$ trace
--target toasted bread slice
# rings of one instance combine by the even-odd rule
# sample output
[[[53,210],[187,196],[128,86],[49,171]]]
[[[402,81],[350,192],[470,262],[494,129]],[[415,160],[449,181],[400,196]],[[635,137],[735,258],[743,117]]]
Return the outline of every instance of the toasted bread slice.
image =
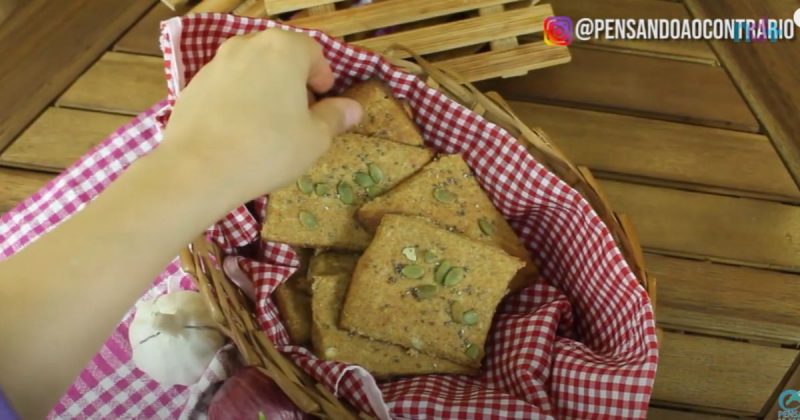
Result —
[[[262,237],[267,240],[287,243],[291,245],[349,250],[363,250],[368,245],[371,235],[356,221],[355,214],[358,207],[369,199],[391,188],[415,172],[431,159],[432,152],[424,148],[409,146],[386,140],[354,134],[343,134],[334,139],[328,152],[296,183],[278,190],[270,194],[265,222],[262,229]],[[351,194],[342,193],[342,186],[347,186]],[[364,187],[369,183],[375,183],[368,187]]]
[[[418,350],[424,353],[476,368],[480,367],[486,339],[496,307],[508,290],[508,284],[518,270],[525,265],[523,261],[488,243],[472,240],[462,235],[450,232],[422,218],[389,214],[384,216],[372,242],[358,261],[341,314],[340,327],[362,335]]]
[[[470,238],[493,244],[526,262],[526,266],[517,274],[510,286],[512,290],[517,290],[533,282],[537,277],[537,270],[527,251],[502,215],[494,206],[480,186],[469,168],[459,155],[442,155],[400,185],[362,206],[357,213],[360,222],[369,230],[374,232],[384,215],[391,213],[398,214],[423,216],[452,231],[459,232]]]
[[[279,286],[273,293],[274,300],[278,308],[282,320],[293,343],[300,345],[304,345],[310,343],[311,329],[311,300],[310,295],[305,293],[297,287],[300,279],[305,279],[304,273],[292,277]]]
[[[353,258],[339,254],[330,254],[328,260],[340,259],[328,267],[326,274],[314,276],[312,304],[313,321],[312,326],[312,345],[317,356],[324,360],[333,360],[362,366],[378,378],[386,378],[395,376],[443,373],[474,374],[475,369],[437,358],[411,350],[352,334],[337,327],[342,304],[350,282],[355,262]]]
[[[423,139],[417,127],[411,119],[402,102],[393,97],[392,93],[384,83],[378,80],[370,80],[352,86],[341,94],[357,101],[362,105],[364,112],[361,122],[351,130],[356,133],[383,138],[406,144],[419,146],[423,145]]]

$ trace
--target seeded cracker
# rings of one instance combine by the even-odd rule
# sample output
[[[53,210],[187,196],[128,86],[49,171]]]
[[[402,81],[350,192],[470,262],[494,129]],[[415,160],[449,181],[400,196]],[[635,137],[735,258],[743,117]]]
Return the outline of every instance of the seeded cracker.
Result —
[[[339,313],[350,281],[355,262],[353,256],[334,253],[325,253],[317,260],[325,262],[326,268],[321,275],[314,275],[312,305],[313,310],[312,341],[315,354],[323,360],[333,360],[362,366],[379,378],[387,378],[392,376],[415,375],[434,373],[450,373],[469,374],[476,373],[474,369],[430,356],[411,350],[352,334],[338,328]]]
[[[262,237],[267,240],[286,243],[290,245],[348,250],[363,250],[368,245],[371,235],[356,221],[355,212],[359,206],[373,197],[391,188],[426,164],[432,158],[432,152],[426,149],[356,134],[345,134],[335,137],[328,152],[320,158],[312,168],[295,183],[270,194],[266,218],[262,231]]]
[[[484,345],[496,307],[507,291],[509,281],[524,264],[522,260],[507,254],[497,247],[450,232],[420,218],[389,214],[384,217],[372,242],[359,260],[342,310],[340,322],[342,328],[379,340],[393,343],[479,369],[484,353]],[[424,273],[417,279],[417,268],[408,273],[407,266],[419,266]],[[404,250],[414,247],[413,258],[408,258],[412,253]]]
[[[378,80],[372,80],[356,84],[345,91],[342,95],[353,99],[359,102],[364,110],[364,115],[361,122],[352,130],[357,133],[388,139],[406,144],[419,146],[423,145],[423,139],[417,127],[409,117],[401,102],[394,98],[388,87]]]
[[[276,288],[273,295],[282,320],[293,343],[300,345],[308,344],[310,340],[311,328],[311,297],[298,288],[298,283],[303,281],[306,275],[299,275],[291,278]]]
[[[494,206],[480,186],[469,168],[459,155],[442,155],[395,188],[361,207],[357,214],[360,221],[367,229],[374,232],[383,216],[388,213],[423,216],[444,227],[473,239],[495,244],[510,254],[524,260],[527,264],[517,275],[511,284],[511,290],[517,290],[537,279],[537,270],[527,251],[502,215]]]

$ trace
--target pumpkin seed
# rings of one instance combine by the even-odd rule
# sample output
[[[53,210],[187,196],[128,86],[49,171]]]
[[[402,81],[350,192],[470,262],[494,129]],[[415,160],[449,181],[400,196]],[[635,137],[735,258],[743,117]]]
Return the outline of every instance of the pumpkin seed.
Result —
[[[381,182],[383,180],[384,176],[382,170],[377,165],[373,164],[369,164],[368,167],[368,172],[373,181],[377,184]]]
[[[465,271],[462,267],[453,267],[448,271],[443,279],[442,283],[446,286],[452,286],[458,284],[463,279]]]
[[[348,205],[353,204],[353,192],[352,187],[349,183],[345,181],[340,181],[337,187],[337,191],[339,196],[339,200],[343,203]]]
[[[437,261],[438,259],[437,255],[431,250],[425,250],[423,258],[426,263],[433,263]]]
[[[300,191],[306,194],[311,194],[314,190],[314,186],[313,182],[310,177],[304,175],[297,179],[297,185]]]
[[[490,236],[494,233],[495,229],[494,226],[488,219],[484,218],[479,218],[478,223],[479,227],[482,233],[488,236]]]
[[[314,189],[315,193],[319,196],[326,196],[330,191],[330,187],[328,184],[324,183],[318,183],[314,185]]]
[[[443,188],[435,188],[433,191],[433,195],[436,200],[442,202],[451,202],[455,200],[455,195],[449,191]]]
[[[454,322],[461,323],[463,322],[464,309],[462,304],[457,301],[453,301],[455,302],[451,303],[450,310],[451,317]]]
[[[258,420],[267,420],[265,414],[261,411],[259,411],[258,414]]]
[[[422,300],[429,299],[435,296],[438,289],[436,285],[430,284],[419,286],[412,289],[412,293],[418,300]]]
[[[416,251],[416,247],[405,247],[407,248],[403,248],[401,252],[408,260],[413,261],[417,261]]]
[[[405,265],[401,270],[401,272],[406,278],[417,279],[421,278],[425,272],[423,267],[415,264]]]
[[[442,260],[436,269],[434,274],[434,278],[437,283],[443,283],[448,271],[452,268],[451,264],[446,260]]]
[[[315,229],[318,225],[316,217],[311,213],[307,211],[300,211],[298,215],[301,224],[308,229]]]
[[[476,359],[480,357],[481,349],[477,346],[473,344],[469,344],[465,351],[465,354],[471,359]]]
[[[462,320],[465,325],[473,325],[477,323],[478,321],[478,313],[474,310],[468,310],[468,311],[462,313]]]
[[[375,183],[368,173],[362,172],[356,172],[353,178],[356,183],[357,184],[363,187],[369,187],[374,185]]]
[[[373,198],[381,194],[383,191],[380,186],[376,185],[373,185],[366,188],[367,195],[371,198]]]

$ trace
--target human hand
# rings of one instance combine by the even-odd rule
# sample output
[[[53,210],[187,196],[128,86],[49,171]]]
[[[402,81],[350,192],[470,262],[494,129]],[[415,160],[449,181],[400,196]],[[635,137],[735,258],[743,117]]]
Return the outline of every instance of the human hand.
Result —
[[[164,143],[155,151],[171,161],[183,163],[179,170],[193,172],[210,190],[230,192],[234,205],[293,182],[327,150],[331,137],[346,130],[360,120],[363,111],[358,103],[348,98],[326,98],[309,106],[308,89],[316,93],[324,93],[333,86],[334,77],[318,43],[306,35],[275,29],[231,38],[222,44],[215,58],[199,71],[179,96],[166,129]]]

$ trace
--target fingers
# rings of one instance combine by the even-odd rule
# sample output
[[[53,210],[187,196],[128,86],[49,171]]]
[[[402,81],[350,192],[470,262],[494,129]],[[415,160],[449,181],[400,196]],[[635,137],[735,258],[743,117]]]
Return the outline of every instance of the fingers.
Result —
[[[312,119],[320,123],[330,136],[334,136],[348,130],[360,121],[363,113],[363,111],[359,103],[349,98],[327,98],[320,101],[313,105],[310,109]]]

